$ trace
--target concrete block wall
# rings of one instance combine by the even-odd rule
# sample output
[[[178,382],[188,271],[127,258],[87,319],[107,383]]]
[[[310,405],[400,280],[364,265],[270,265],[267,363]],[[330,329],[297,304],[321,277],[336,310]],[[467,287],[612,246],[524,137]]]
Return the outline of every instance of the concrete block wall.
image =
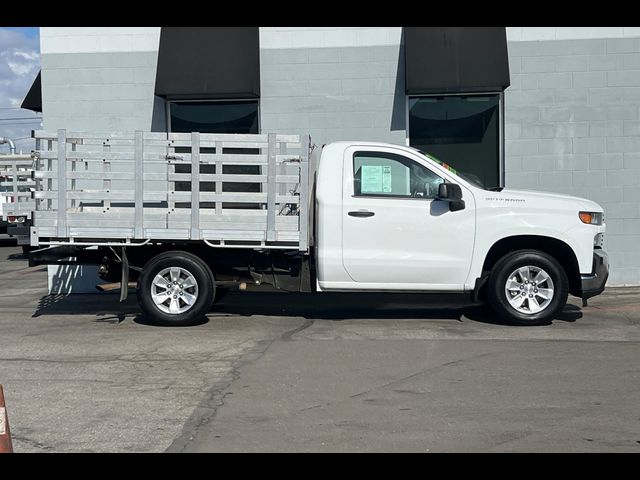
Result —
[[[547,31],[537,33],[552,40],[512,41],[508,43],[511,78],[511,86],[506,92],[505,132],[506,140],[506,187],[544,190],[586,197],[604,206],[607,226],[605,249],[609,252],[612,270],[608,285],[640,284],[640,36],[640,32],[620,29],[609,32],[621,38],[597,38],[600,31],[593,32],[570,30],[562,34],[584,37],[558,40]],[[523,29],[521,39],[533,33]]]
[[[261,65],[261,92],[260,107],[262,132],[310,133],[317,143],[348,139],[375,139],[405,143],[404,55],[401,49],[402,28],[332,27],[262,27],[260,31]],[[160,27],[42,27],[41,35],[44,129],[58,128],[104,130],[165,129],[164,105],[154,94]]]
[[[506,183],[508,187],[548,190],[591,198],[605,207],[608,228],[605,246],[610,254],[613,268],[609,285],[640,284],[640,70],[640,27],[507,27],[512,86],[506,92]],[[404,144],[406,135],[402,28],[334,27],[262,27],[260,33],[262,95],[260,100],[261,132],[310,133],[315,144],[347,139],[372,139]],[[113,130],[164,129],[164,103],[153,95],[160,27],[85,28],[41,27],[41,35],[44,129]]]
[[[98,131],[151,129],[154,109],[154,94],[160,27],[40,27],[44,129],[60,128]]]
[[[376,140],[404,144],[406,135],[405,121],[404,58],[401,42],[402,28],[373,28],[357,27],[323,28],[265,27],[260,30],[261,92],[261,132],[310,133],[313,143],[320,144],[341,140]]]

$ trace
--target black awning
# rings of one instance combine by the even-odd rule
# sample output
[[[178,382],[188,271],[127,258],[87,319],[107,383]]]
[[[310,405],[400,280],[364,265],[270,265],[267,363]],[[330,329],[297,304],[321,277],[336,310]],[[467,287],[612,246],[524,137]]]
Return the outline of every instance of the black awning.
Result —
[[[505,27],[405,27],[406,94],[459,93],[501,91],[510,85],[506,32]]]
[[[33,83],[23,101],[20,108],[31,110],[37,112],[42,112],[42,101],[41,78],[41,72],[38,73]]]
[[[260,94],[259,27],[162,27],[160,38],[155,91],[156,95],[176,99],[258,98]]]

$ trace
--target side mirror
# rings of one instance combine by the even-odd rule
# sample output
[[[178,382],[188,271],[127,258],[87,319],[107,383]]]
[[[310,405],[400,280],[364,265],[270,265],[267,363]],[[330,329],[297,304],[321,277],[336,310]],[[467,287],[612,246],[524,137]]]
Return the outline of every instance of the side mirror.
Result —
[[[460,185],[451,183],[441,183],[439,186],[438,195],[438,199],[440,200],[449,202],[450,207],[450,211],[457,211],[461,210],[465,208],[465,203],[462,199],[462,191]]]

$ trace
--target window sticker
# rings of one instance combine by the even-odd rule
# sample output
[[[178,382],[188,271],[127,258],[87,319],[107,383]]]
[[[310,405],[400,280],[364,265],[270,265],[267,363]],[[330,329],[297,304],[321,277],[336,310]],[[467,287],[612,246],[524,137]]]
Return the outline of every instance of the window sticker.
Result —
[[[361,168],[361,193],[379,193],[383,191],[383,167],[379,166],[363,165]]]
[[[382,169],[383,169],[382,174],[382,191],[386,193],[388,193],[392,192],[392,183],[391,166],[383,166]]]

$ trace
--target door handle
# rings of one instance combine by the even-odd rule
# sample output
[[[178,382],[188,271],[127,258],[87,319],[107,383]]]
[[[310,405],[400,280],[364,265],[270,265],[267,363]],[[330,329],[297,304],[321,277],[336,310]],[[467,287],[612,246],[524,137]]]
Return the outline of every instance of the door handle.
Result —
[[[358,217],[362,218],[371,217],[375,215],[375,213],[370,211],[360,210],[358,211],[352,211],[348,212],[348,215],[354,217]]]

